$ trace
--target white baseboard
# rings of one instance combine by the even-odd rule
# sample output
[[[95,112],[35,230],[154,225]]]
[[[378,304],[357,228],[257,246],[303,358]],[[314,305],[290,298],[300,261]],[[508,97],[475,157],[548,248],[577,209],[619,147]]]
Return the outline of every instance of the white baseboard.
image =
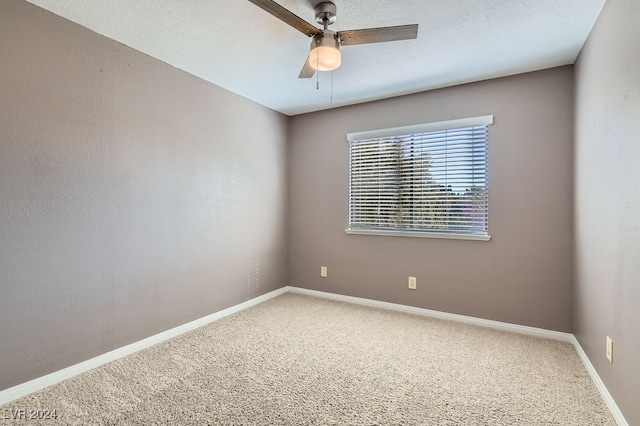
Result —
[[[401,312],[476,325],[505,331],[568,342],[573,344],[580,358],[616,421],[619,426],[629,426],[617,405],[596,371],[586,354],[573,334],[554,331],[449,313],[397,304],[295,287],[287,286],[226,309],[155,335],[80,363],[5,390],[0,391],[0,406],[23,396],[42,389],[138,351],[162,342],[220,319],[288,292]]]
[[[484,319],[403,305],[318,291],[288,286],[287,291],[294,293],[306,295],[367,306],[420,315],[470,324],[506,331],[567,342],[571,343],[592,379],[618,425],[619,426],[629,426],[616,403],[594,368],[586,354],[573,334],[554,331]]]
[[[480,326],[527,335],[546,338],[568,342],[573,342],[573,335],[569,333],[565,333],[538,328],[507,323],[467,316],[391,303],[355,297],[293,287],[288,287],[289,292],[318,297],[372,307],[442,319]]]
[[[287,288],[283,287],[247,301],[207,316],[157,334],[80,363],[18,385],[0,392],[0,406],[23,396],[42,389],[133,353],[152,346],[230,315],[278,296],[287,292]]]
[[[629,426],[628,422],[627,422],[612,396],[599,376],[593,365],[576,338],[573,336],[572,342],[582,362],[609,409],[618,426]]]

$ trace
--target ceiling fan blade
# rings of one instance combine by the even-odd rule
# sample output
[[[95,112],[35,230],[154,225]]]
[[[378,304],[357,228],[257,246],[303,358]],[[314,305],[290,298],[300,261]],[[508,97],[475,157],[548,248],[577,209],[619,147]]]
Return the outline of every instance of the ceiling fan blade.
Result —
[[[387,27],[363,29],[355,30],[339,31],[338,34],[342,41],[341,44],[344,46],[349,45],[353,45],[401,40],[416,39],[418,30],[418,24],[411,25],[407,25]]]
[[[321,32],[318,28],[299,17],[277,3],[271,0],[248,0],[252,3],[266,11],[301,32],[310,37]]]
[[[309,56],[308,56],[306,61],[300,73],[298,78],[310,78],[314,75],[316,70],[310,65]]]

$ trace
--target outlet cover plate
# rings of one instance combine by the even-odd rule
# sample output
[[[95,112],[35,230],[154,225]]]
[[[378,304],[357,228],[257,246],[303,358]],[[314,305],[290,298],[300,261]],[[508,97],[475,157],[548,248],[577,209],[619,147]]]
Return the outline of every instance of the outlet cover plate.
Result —
[[[613,348],[613,344],[612,340],[608,335],[606,338],[606,356],[610,363],[614,362],[613,361],[612,354]]]
[[[408,288],[411,289],[415,290],[417,287],[417,281],[416,277],[409,277],[408,280]]]

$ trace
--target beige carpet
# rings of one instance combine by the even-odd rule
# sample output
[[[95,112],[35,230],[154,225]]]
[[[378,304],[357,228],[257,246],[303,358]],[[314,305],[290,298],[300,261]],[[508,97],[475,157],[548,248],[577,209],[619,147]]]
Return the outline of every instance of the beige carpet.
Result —
[[[119,360],[3,406],[0,410],[27,408],[55,409],[59,419],[41,424],[223,425],[616,425],[574,350],[570,344],[433,319],[286,293],[277,298],[161,344]],[[0,420],[0,424],[24,425],[32,422]]]

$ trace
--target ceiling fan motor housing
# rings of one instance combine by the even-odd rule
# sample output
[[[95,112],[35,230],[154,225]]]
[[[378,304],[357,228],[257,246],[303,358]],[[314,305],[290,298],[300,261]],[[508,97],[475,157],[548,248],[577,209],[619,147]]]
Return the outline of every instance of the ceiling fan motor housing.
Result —
[[[336,17],[337,9],[335,4],[331,2],[322,2],[317,4],[315,8],[315,18],[318,23],[324,24],[326,19],[326,24],[330,25],[336,22]]]

